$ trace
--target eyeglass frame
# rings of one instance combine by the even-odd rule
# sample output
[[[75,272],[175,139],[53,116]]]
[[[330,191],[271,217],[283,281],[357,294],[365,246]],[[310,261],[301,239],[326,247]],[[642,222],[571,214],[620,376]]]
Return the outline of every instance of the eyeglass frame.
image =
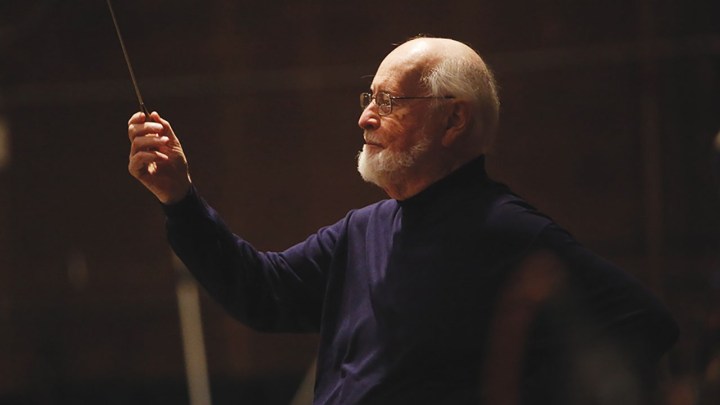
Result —
[[[369,92],[362,92],[360,95],[360,106],[363,111],[374,101],[378,107],[378,113],[382,116],[388,115],[392,113],[393,105],[393,100],[416,99],[451,99],[456,98],[452,95],[442,96],[393,96],[388,92],[382,91],[374,95]],[[380,95],[386,95],[389,101],[387,104],[381,104],[377,103],[377,97]]]

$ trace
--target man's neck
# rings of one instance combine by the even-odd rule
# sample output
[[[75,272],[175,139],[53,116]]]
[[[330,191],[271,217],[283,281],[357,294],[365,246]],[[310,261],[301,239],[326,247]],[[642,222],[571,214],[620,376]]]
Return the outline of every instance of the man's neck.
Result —
[[[412,174],[408,173],[398,177],[397,181],[390,181],[382,187],[388,196],[396,200],[401,201],[408,199],[418,194],[433,184],[449,175],[468,162],[466,161],[457,161],[450,164],[444,165],[439,165],[434,168],[426,170],[421,173],[416,173]]]

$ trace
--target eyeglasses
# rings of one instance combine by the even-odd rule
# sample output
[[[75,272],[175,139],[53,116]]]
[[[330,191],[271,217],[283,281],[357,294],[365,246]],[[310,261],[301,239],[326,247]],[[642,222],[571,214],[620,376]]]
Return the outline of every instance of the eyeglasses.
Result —
[[[374,99],[378,107],[379,115],[389,115],[392,111],[394,100],[411,99],[451,99],[455,96],[393,96],[386,92],[379,92],[373,96],[373,94],[368,92],[364,92],[360,94],[360,105],[363,110],[367,108]]]

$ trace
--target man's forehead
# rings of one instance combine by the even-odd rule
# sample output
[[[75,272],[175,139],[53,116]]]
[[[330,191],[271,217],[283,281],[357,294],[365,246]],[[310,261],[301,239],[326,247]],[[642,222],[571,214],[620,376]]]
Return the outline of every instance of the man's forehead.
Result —
[[[383,91],[394,92],[410,90],[414,90],[419,86],[422,70],[418,64],[388,63],[382,63],[372,81],[371,90],[376,91]]]

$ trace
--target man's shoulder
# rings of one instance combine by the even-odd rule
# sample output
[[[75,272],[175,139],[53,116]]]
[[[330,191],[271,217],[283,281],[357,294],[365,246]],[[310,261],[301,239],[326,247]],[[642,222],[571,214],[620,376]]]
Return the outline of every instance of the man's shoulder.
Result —
[[[490,231],[500,236],[513,237],[523,236],[532,238],[554,222],[549,216],[541,212],[536,208],[520,197],[510,192],[495,195],[488,209],[486,220],[487,227]]]
[[[387,217],[395,215],[399,208],[397,201],[393,199],[384,199],[360,208],[357,208],[349,211],[346,218],[351,221],[366,221],[372,218]]]

